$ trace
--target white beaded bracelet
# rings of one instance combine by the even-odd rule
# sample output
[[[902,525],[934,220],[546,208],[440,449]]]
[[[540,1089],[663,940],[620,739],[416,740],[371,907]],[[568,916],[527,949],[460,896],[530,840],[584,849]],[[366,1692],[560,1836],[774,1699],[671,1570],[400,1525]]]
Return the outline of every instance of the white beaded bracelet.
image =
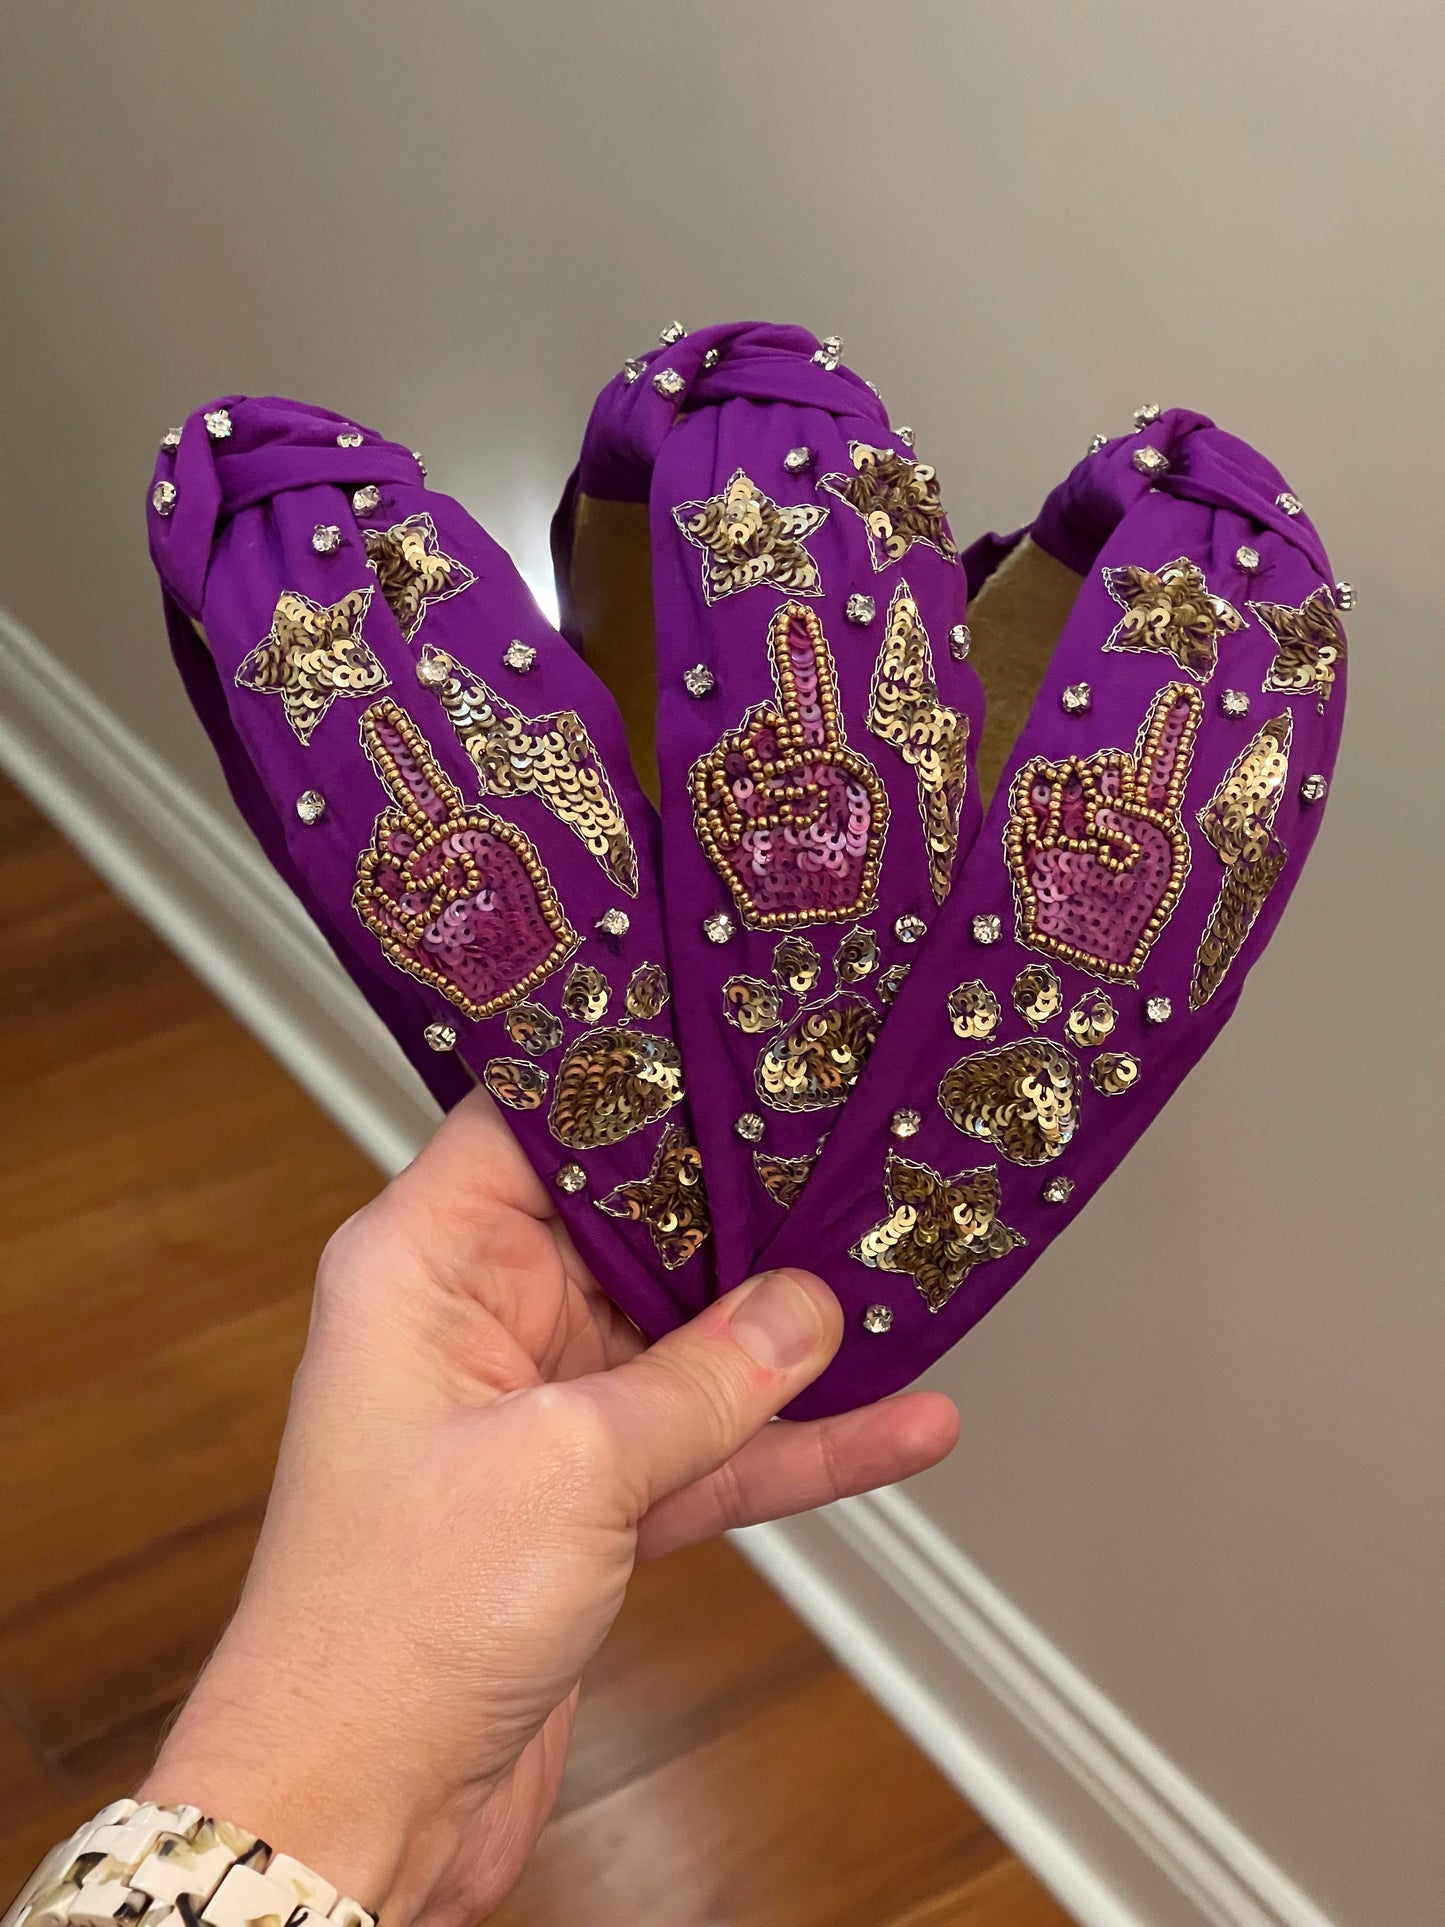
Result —
[[[205,1817],[194,1807],[165,1808],[124,1798],[111,1804],[50,1853],[0,1923],[0,1927],[278,1927],[376,1927],[376,1916],[300,1863],[230,1822]]]

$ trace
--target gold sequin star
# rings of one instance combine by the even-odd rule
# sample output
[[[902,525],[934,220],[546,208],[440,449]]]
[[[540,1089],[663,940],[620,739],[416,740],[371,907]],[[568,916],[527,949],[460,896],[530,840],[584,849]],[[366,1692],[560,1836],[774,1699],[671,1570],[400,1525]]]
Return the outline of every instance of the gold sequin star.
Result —
[[[269,635],[242,661],[235,678],[237,686],[281,697],[286,719],[304,746],[336,697],[369,697],[390,684],[382,665],[360,632],[373,592],[370,588],[351,592],[332,605],[323,606],[298,593],[286,592],[277,601]]]
[[[705,553],[701,579],[707,603],[764,583],[792,594],[815,595],[821,592],[820,569],[803,544],[827,518],[828,510],[810,502],[781,508],[738,468],[720,494],[704,501],[684,503],[673,510],[673,517],[684,536]]]
[[[1263,602],[1250,602],[1247,606],[1257,616],[1274,641],[1277,653],[1263,684],[1265,692],[1295,694],[1318,693],[1321,714],[1333,690],[1337,666],[1346,660],[1346,640],[1333,592],[1325,585],[1311,593],[1299,607]]]
[[[443,553],[431,515],[419,513],[386,530],[365,530],[364,541],[368,564],[375,569],[381,591],[407,642],[411,641],[420,627],[429,606],[459,594],[474,583],[475,575],[458,560]]]
[[[930,1311],[939,1312],[975,1266],[1004,1256],[1027,1242],[1023,1237],[999,1221],[1000,1189],[995,1167],[982,1167],[949,1176],[890,1151],[884,1175],[889,1214],[862,1237],[849,1254],[867,1266],[912,1276]]]
[[[616,1218],[645,1223],[666,1269],[677,1269],[695,1254],[710,1233],[710,1216],[700,1154],[681,1126],[671,1125],[664,1131],[647,1178],[624,1182],[596,1203],[599,1209]]]
[[[935,469],[895,452],[854,441],[849,450],[854,472],[825,475],[819,483],[854,509],[865,523],[875,572],[903,558],[916,542],[933,548],[949,562],[957,559],[958,551],[947,525]]]
[[[1224,598],[1209,591],[1203,572],[1187,557],[1181,556],[1157,571],[1134,565],[1103,570],[1107,592],[1127,612],[1103,644],[1109,650],[1168,653],[1180,668],[1199,682],[1208,682],[1217,665],[1219,637],[1245,628],[1245,618]]]

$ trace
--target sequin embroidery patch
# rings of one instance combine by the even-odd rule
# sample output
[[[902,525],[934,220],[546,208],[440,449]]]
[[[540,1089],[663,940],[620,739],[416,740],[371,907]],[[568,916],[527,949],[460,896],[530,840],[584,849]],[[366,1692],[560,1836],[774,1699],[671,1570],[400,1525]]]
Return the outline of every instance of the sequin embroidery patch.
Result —
[[[539,1066],[523,1059],[493,1058],[484,1067],[482,1081],[486,1089],[503,1104],[518,1111],[538,1110],[544,1101],[548,1083],[547,1073]]]
[[[1096,1048],[1111,1036],[1117,1024],[1117,1012],[1109,995],[1103,989],[1085,993],[1070,1011],[1065,1027],[1070,1041],[1080,1048]]]
[[[670,1270],[680,1267],[696,1254],[710,1233],[711,1226],[701,1156],[680,1124],[665,1128],[646,1177],[621,1183],[605,1197],[595,1200],[598,1209],[615,1218],[645,1224],[664,1266]]]
[[[758,930],[853,919],[874,909],[888,815],[887,791],[872,764],[846,744],[833,659],[816,612],[804,605],[788,602],[773,617],[768,635],[777,699],[757,705],[691,771],[694,818],[701,846],[731,892],[743,924]]]
[[[974,1268],[1023,1246],[1027,1240],[999,1219],[1001,1197],[996,1168],[982,1167],[947,1176],[929,1166],[890,1151],[885,1170],[886,1216],[853,1245],[850,1255],[868,1267],[911,1276],[931,1312],[940,1311]]]
[[[1333,591],[1327,585],[1313,591],[1298,607],[1268,602],[1250,602],[1247,606],[1257,616],[1275,644],[1276,654],[1262,686],[1265,693],[1316,694],[1321,714],[1333,691],[1338,666],[1346,660],[1346,638]]]
[[[619,889],[635,897],[639,871],[634,844],[604,764],[581,717],[574,711],[561,711],[533,718],[525,716],[443,652],[424,647],[420,663],[446,669],[446,680],[435,686],[443,707],[478,774],[483,794],[502,798],[535,797],[576,835]]]
[[[673,519],[688,541],[703,551],[702,588],[708,604],[764,583],[791,595],[816,595],[822,592],[821,572],[804,543],[827,519],[829,509],[811,502],[781,507],[738,468],[720,494],[706,500],[684,503],[673,510]]]
[[[1221,888],[1199,944],[1190,991],[1190,1007],[1197,1010],[1213,996],[1242,946],[1284,868],[1288,853],[1273,827],[1287,780],[1293,721],[1288,710],[1266,722],[1226,773],[1211,799],[1197,814],[1201,829],[1225,867]]]
[[[842,992],[828,1002],[805,1010],[761,1052],[754,1077],[758,1095],[771,1107],[784,1112],[808,1112],[842,1105],[851,1091],[878,1036],[880,1016],[863,997]]]
[[[618,1027],[603,1027],[586,1032],[566,1049],[556,1072],[548,1124],[556,1139],[571,1150],[587,1150],[617,1143],[660,1118],[683,1097],[682,1060],[674,1042],[661,1036]]]
[[[822,477],[819,483],[855,511],[865,524],[875,573],[902,559],[916,542],[932,548],[949,561],[957,561],[958,552],[947,523],[935,469],[893,451],[854,441],[848,449],[853,473],[837,472]]]
[[[443,552],[430,514],[417,514],[386,530],[367,529],[362,533],[367,561],[377,574],[378,585],[407,643],[413,640],[430,606],[460,594],[475,582],[475,575],[459,561]]]
[[[1012,988],[1012,1001],[1015,1009],[1033,1030],[1050,1021],[1061,1012],[1063,1004],[1062,986],[1056,972],[1048,964],[1033,964],[1025,967],[1018,975]]]
[[[1202,698],[1190,685],[1175,683],[1160,691],[1142,727],[1134,754],[1106,748],[1085,759],[1070,756],[1057,763],[1035,756],[1014,777],[1004,846],[1014,886],[1019,941],[1109,981],[1134,979],[1179,899],[1189,867],[1191,848],[1180,817],[1180,802],[1201,714]]]
[[[765,1191],[773,1201],[785,1209],[790,1209],[800,1196],[821,1151],[820,1147],[813,1152],[790,1157],[755,1151],[753,1157],[755,1169]]]
[[[997,995],[979,979],[960,984],[949,994],[947,1008],[952,1029],[958,1037],[971,1040],[986,1040],[997,1028],[1001,1015],[1001,1007]]]
[[[939,1088],[939,1103],[951,1122],[967,1135],[992,1145],[1011,1161],[1024,1166],[1040,1166],[1059,1156],[1072,1141],[1079,1124],[1080,1096],[1078,1064],[1064,1047],[1051,1039],[1036,1037],[978,1052],[960,1061],[945,1073]]]
[[[936,901],[942,904],[950,891],[967,780],[968,716],[942,702],[937,689],[931,647],[919,611],[906,583],[900,583],[892,598],[872,682],[866,723],[873,734],[899,751],[915,772],[932,890]]]
[[[647,1020],[657,1017],[670,1000],[670,990],[666,974],[660,965],[644,962],[634,970],[626,988],[624,1000],[627,1015],[637,1019]]]
[[[470,809],[408,714],[387,699],[364,712],[360,723],[363,747],[394,804],[375,821],[372,844],[360,856],[352,903],[363,923],[378,937],[385,955],[398,969],[432,986],[475,1020],[486,1017],[524,997],[574,952],[579,942],[533,845],[520,830],[484,810]]]
[[[286,721],[304,746],[337,697],[356,698],[371,696],[390,684],[381,663],[363,638],[362,627],[373,590],[352,591],[331,605],[321,605],[295,592],[283,593],[277,601],[269,634],[241,663],[234,678],[238,687],[280,697]]]
[[[1203,572],[1185,555],[1155,571],[1139,566],[1105,567],[1103,576],[1108,593],[1126,611],[1103,645],[1106,650],[1169,654],[1181,669],[1201,683],[1208,681],[1217,667],[1219,638],[1245,628],[1245,618],[1224,598],[1209,591]]]

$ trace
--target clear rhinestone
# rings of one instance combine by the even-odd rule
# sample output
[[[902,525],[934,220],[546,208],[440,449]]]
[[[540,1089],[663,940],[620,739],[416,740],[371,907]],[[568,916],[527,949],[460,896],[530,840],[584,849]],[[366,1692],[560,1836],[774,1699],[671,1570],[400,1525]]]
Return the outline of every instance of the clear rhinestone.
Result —
[[[1223,714],[1232,718],[1242,718],[1248,714],[1250,707],[1250,699],[1247,692],[1233,689],[1224,689],[1220,695],[1220,707]]]
[[[307,789],[298,796],[295,806],[297,816],[304,824],[312,825],[319,821],[326,811],[326,801],[322,793],[314,789]]]
[[[1097,433],[1091,438],[1087,451],[1087,455],[1092,456],[1104,448],[1110,438],[1105,433]]]
[[[506,667],[518,673],[526,673],[531,669],[536,659],[537,651],[535,647],[525,644],[519,639],[513,639],[503,653],[501,660]]]
[[[890,1131],[893,1136],[900,1139],[909,1139],[916,1135],[922,1126],[922,1116],[917,1110],[910,1108],[901,1108],[894,1111],[890,1120]]]
[[[1257,550],[1247,545],[1242,545],[1236,550],[1234,559],[1237,567],[1244,573],[1254,573],[1260,568],[1261,558]]]
[[[622,372],[625,382],[630,385],[638,380],[645,371],[646,365],[643,360],[636,358],[630,358],[624,362]]]
[[[1061,697],[1062,706],[1068,714],[1075,715],[1087,713],[1091,709],[1092,695],[1090,684],[1085,683],[1077,683],[1066,686]]]
[[[156,513],[162,516],[169,516],[173,511],[178,498],[178,492],[174,484],[168,481],[158,481],[152,491],[151,504]]]
[[[783,466],[786,472],[793,474],[805,472],[813,463],[813,451],[807,446],[798,446],[789,450],[784,457]]]
[[[412,457],[417,466],[422,478],[425,479],[428,473],[427,466],[419,451],[412,450]]]
[[[1300,787],[1300,794],[1303,801],[1308,804],[1315,804],[1322,800],[1327,793],[1328,783],[1323,775],[1316,773],[1305,778]]]
[[[703,698],[712,693],[716,686],[716,680],[712,671],[704,664],[699,663],[694,665],[685,671],[682,680],[687,693],[696,698]]]
[[[447,1053],[454,1050],[458,1041],[458,1034],[455,1028],[449,1024],[441,1022],[435,1022],[428,1025],[423,1033],[425,1042],[432,1051],[440,1053]]]
[[[1002,922],[998,914],[979,914],[972,919],[971,928],[972,937],[975,942],[984,945],[991,945],[998,942],[1002,935]]]
[[[710,371],[716,367],[721,357],[721,350],[715,346],[705,351],[702,361],[702,367],[705,372]]]
[[[911,913],[900,916],[894,923],[894,933],[900,941],[909,944],[916,943],[927,934],[927,925],[923,919]]]
[[[380,505],[381,497],[379,488],[375,485],[365,485],[353,492],[352,503],[353,512],[359,516],[373,515]]]
[[[425,686],[436,688],[440,687],[446,683],[450,673],[447,661],[441,655],[429,654],[424,656],[416,663],[416,679]]]
[[[229,438],[233,431],[233,423],[229,412],[225,407],[205,412],[203,419],[208,436],[215,441]]]
[[[1131,458],[1132,464],[1138,472],[1147,476],[1159,476],[1167,472],[1170,466],[1168,459],[1161,450],[1151,445],[1146,445],[1134,451]]]
[[[915,444],[915,432],[910,426],[900,426],[896,431],[897,439],[905,448],[912,449]]]
[[[1302,504],[1292,492],[1284,491],[1276,496],[1276,505],[1285,515],[1293,517],[1299,515],[1302,511]]]
[[[1342,611],[1347,611],[1355,607],[1356,595],[1354,587],[1348,582],[1340,581],[1335,584],[1334,593],[1336,605]]]
[[[596,922],[597,930],[607,936],[619,938],[627,934],[630,927],[630,918],[626,912],[616,907],[609,907]]]
[[[354,429],[350,429],[338,433],[335,439],[338,447],[345,449],[350,449],[362,446],[364,439],[362,433]]]
[[[864,626],[874,621],[876,614],[876,603],[874,598],[860,593],[850,595],[845,606],[845,618],[853,624]]]
[[[1142,405],[1134,410],[1133,419],[1135,430],[1141,430],[1152,425],[1158,421],[1163,411],[1161,405],[1156,402],[1151,402]]]
[[[749,1112],[741,1115],[736,1119],[734,1127],[736,1134],[746,1142],[757,1143],[763,1136],[766,1128],[764,1119],[756,1113]]]
[[[838,366],[842,356],[842,342],[839,336],[827,336],[822,339],[820,345],[811,358],[813,362],[830,370],[834,369]]]
[[[555,1181],[559,1189],[572,1196],[586,1188],[587,1180],[585,1172],[579,1164],[570,1163],[561,1167],[556,1174]]]
[[[312,548],[317,554],[334,554],[342,545],[342,532],[339,526],[318,524],[314,527],[311,542]]]
[[[1150,1024],[1158,1025],[1169,1021],[1172,1015],[1172,1002],[1168,997],[1159,995],[1149,997],[1145,1006],[1145,1017]]]
[[[671,346],[684,337],[687,331],[683,324],[679,320],[674,320],[665,326],[660,332],[659,341],[662,346]]]
[[[677,370],[669,368],[659,371],[653,378],[653,386],[660,395],[669,400],[675,400],[683,393],[686,384],[684,378]]]
[[[958,623],[951,627],[949,633],[950,653],[955,660],[962,661],[968,657],[971,646],[971,633],[967,623]]]
[[[182,435],[182,430],[179,426],[167,430],[160,440],[160,449],[164,452],[173,452],[179,447]]]
[[[1048,1181],[1043,1188],[1042,1195],[1045,1201],[1052,1204],[1061,1204],[1067,1202],[1075,1189],[1073,1181],[1066,1176],[1058,1175]]]
[[[894,1318],[893,1309],[887,1305],[875,1303],[867,1306],[862,1315],[862,1323],[866,1332],[875,1335],[886,1334],[891,1328]]]
[[[703,931],[707,940],[715,944],[723,944],[731,939],[735,931],[734,921],[727,912],[720,911],[709,914],[703,921]]]

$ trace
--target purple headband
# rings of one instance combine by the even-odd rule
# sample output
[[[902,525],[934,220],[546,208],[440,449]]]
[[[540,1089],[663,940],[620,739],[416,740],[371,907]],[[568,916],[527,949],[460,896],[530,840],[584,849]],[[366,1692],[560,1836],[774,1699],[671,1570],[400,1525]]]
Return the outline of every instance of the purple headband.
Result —
[[[1200,415],[1142,410],[1136,434],[1092,449],[1025,531],[956,551],[933,474],[835,349],[799,329],[744,323],[677,336],[625,368],[600,396],[553,533],[566,607],[578,517],[589,503],[649,505],[661,810],[640,792],[613,697],[581,657],[579,622],[551,630],[507,559],[456,503],[427,489],[416,457],[333,415],[286,401],[228,398],[164,443],[152,494],[151,539],[178,661],[244,815],[443,1105],[479,1078],[500,1102],[598,1278],[653,1338],[763,1264],[802,1263],[828,1276],[848,1314],[839,1358],[793,1408],[800,1415],[844,1409],[905,1385],[979,1320],[1099,1186],[1215,1035],[1280,914],[1318,824],[1340,728],[1345,644],[1324,550],[1276,470]],[[1007,657],[1009,609],[1052,598],[1059,635],[984,818],[977,769],[985,707],[965,615],[972,595],[975,660]]]

